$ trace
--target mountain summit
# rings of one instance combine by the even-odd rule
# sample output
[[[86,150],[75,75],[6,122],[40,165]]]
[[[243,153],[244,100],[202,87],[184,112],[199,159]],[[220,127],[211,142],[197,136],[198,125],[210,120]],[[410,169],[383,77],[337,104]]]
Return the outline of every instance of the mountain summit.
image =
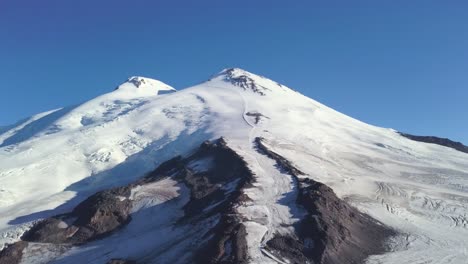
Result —
[[[279,83],[237,68],[222,71],[203,83],[177,91],[164,83],[144,77],[131,77],[115,90],[80,104],[38,114],[0,131],[0,263],[313,263],[463,263],[467,260],[468,236],[468,159],[463,147],[450,141],[432,137],[420,137],[370,125],[338,112]]]
[[[262,95],[266,95],[267,93],[278,89],[284,90],[288,87],[286,87],[265,77],[254,74],[242,69],[238,68],[228,68],[223,70],[219,73],[214,76],[210,81],[217,80],[222,80],[229,83],[242,88],[245,90],[249,90]]]
[[[137,91],[140,94],[156,95],[161,94],[171,93],[176,91],[174,88],[160,81],[144,77],[136,76],[131,77],[125,82],[115,89],[120,92],[122,91],[133,92]],[[132,90],[135,89],[137,90]]]

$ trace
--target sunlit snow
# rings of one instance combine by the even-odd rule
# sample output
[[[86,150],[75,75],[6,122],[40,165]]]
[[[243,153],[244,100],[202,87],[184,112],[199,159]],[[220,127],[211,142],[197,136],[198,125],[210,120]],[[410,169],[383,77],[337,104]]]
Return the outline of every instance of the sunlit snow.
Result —
[[[255,175],[257,182],[245,191],[252,201],[237,208],[238,213],[245,216],[252,263],[278,263],[262,252],[262,245],[271,234],[292,232],[283,225],[294,223],[303,213],[300,208],[291,208],[285,205],[295,194],[293,179],[275,168],[273,161],[258,153],[253,147],[255,137],[262,136],[273,150],[290,160],[309,177],[328,185],[340,196],[361,210],[399,231],[401,235],[388,242],[391,252],[367,259],[371,263],[463,263],[468,259],[468,155],[446,147],[413,141],[403,137],[391,129],[372,126],[342,114],[273,81],[235,68],[231,73],[233,77],[248,76],[247,85],[231,82],[224,71],[203,84],[177,91],[162,82],[142,77],[133,77],[113,91],[81,104],[39,114],[15,125],[0,134],[0,245],[16,241],[33,221],[68,211],[79,202],[98,190],[128,183],[142,176],[164,161],[177,155],[186,155],[205,140],[225,137],[229,145],[247,161]],[[178,236],[177,232],[169,236],[170,226],[162,226],[181,213],[180,208],[187,197],[185,189],[167,180],[141,189],[133,189],[133,199],[142,201],[135,210],[137,226],[133,223],[123,236],[135,238],[135,245],[144,243],[155,236],[159,236],[161,245]],[[172,207],[160,207],[165,216],[159,215],[151,221],[145,221],[148,212],[164,201],[179,197]],[[114,245],[105,247],[115,250],[117,255],[145,253],[145,247],[138,250],[119,245],[119,240],[110,238]],[[67,255],[99,254],[91,248],[103,246],[100,241],[90,246],[71,250]],[[202,171],[211,164],[209,159],[191,163],[192,168]],[[261,117],[257,124],[248,112],[259,113],[268,118]],[[142,199],[157,191],[159,195],[150,200]],[[98,263],[102,263],[102,256],[92,255]],[[142,212],[136,212],[142,208],[148,208]]]

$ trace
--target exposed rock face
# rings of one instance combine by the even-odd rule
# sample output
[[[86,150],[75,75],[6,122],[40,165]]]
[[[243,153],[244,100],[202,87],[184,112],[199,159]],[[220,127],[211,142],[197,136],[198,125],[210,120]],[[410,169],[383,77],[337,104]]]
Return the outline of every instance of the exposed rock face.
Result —
[[[132,188],[152,183],[167,177],[171,177],[189,188],[191,198],[188,203],[184,206],[185,216],[176,224],[181,226],[198,224],[202,221],[210,218],[216,220],[217,224],[203,236],[203,241],[192,249],[192,263],[244,263],[247,259],[247,248],[245,238],[245,228],[234,212],[234,206],[243,200],[242,190],[252,181],[253,175],[246,163],[237,153],[228,147],[223,138],[213,142],[204,142],[194,154],[184,159],[179,156],[165,162],[146,176],[128,185],[98,192],[82,202],[70,213],[59,215],[40,221],[24,234],[21,241],[14,244],[2,251],[0,260],[4,259],[10,261],[4,263],[18,263],[21,259],[21,253],[28,243],[24,241],[57,244],[78,245],[104,237],[128,224],[131,220],[132,200],[130,196]],[[137,263],[130,260],[118,259],[112,259],[107,263]],[[198,168],[195,164],[199,164],[202,168]]]
[[[21,262],[21,259],[23,254],[23,250],[27,247],[28,243],[23,241],[20,241],[13,244],[9,245],[0,252],[0,263],[5,264],[17,264]]]
[[[195,225],[201,221],[211,218],[217,219],[217,224],[204,235],[205,241],[192,249],[193,253],[192,263],[244,263],[247,259],[247,248],[245,238],[245,228],[235,213],[234,209],[235,205],[243,201],[242,190],[248,186],[253,180],[253,174],[248,167],[246,162],[234,151],[227,146],[226,141],[222,138],[213,142],[204,142],[194,154],[187,158],[177,157],[163,163],[154,171],[133,185],[140,185],[155,181],[172,174],[176,180],[189,187],[191,199],[184,207],[185,216],[176,223],[181,226],[189,224]],[[205,168],[196,168],[192,164],[198,161],[204,161],[209,164],[204,164]]]
[[[459,151],[466,153],[468,153],[468,146],[463,145],[461,142],[456,142],[446,138],[441,138],[433,136],[418,136],[400,132],[397,132],[401,135],[409,139],[416,141],[428,143],[436,144],[452,148]]]
[[[99,192],[91,196],[76,207],[71,213],[52,217],[40,222],[31,228],[22,238],[24,241],[59,244],[65,243],[78,244],[100,238],[121,227],[130,221],[130,217],[131,201],[127,199],[130,194],[130,188],[127,186]]]
[[[318,263],[362,263],[369,255],[383,253],[385,249],[384,241],[390,236],[394,235],[395,232],[369,216],[362,213],[342,200],[338,198],[331,188],[321,183],[309,179],[305,179],[300,182],[300,193],[298,202],[305,207],[309,213],[299,226],[299,236],[303,242],[308,241],[313,241],[313,247],[305,247],[304,254]]]
[[[131,219],[129,214],[132,205],[130,200],[128,199],[130,195],[130,188],[127,186],[100,192],[90,197],[78,205],[73,211],[73,215],[77,217],[75,224],[80,227],[80,228],[74,237],[82,237],[86,238],[91,235],[92,239],[102,236],[126,224]]]
[[[266,118],[268,119],[270,118],[266,116],[261,113],[257,112],[247,112],[246,115],[249,116],[254,117],[255,119],[255,124],[258,124],[262,118]]]
[[[137,77],[133,77],[128,80],[129,83],[133,83],[137,88],[139,88],[141,84],[145,84],[145,80],[146,79]]]
[[[297,202],[309,213],[299,223],[296,229],[296,237],[292,237],[277,235],[266,244],[274,252],[278,252],[283,257],[295,263],[362,263],[368,255],[383,253],[385,249],[384,242],[388,237],[394,235],[394,231],[371,217],[360,212],[345,201],[337,197],[331,188],[309,178],[299,177],[305,174],[293,166],[291,162],[278,154],[268,149],[262,138],[256,138],[256,145],[260,151],[276,161],[278,166],[286,172],[296,178],[299,192]]]
[[[225,80],[231,83],[244,89],[245,90],[250,90],[263,96],[267,94],[264,92],[271,89],[262,86],[255,82],[255,80],[250,77],[243,71],[239,69],[235,68],[229,68],[231,69],[227,69],[222,72],[225,76]]]
[[[137,96],[150,95],[148,96],[166,94],[176,92],[174,88],[160,81],[145,77],[138,76],[134,76],[129,78],[123,83],[117,87],[116,87],[114,91],[119,90],[126,91],[127,93],[134,94],[139,95]]]
[[[195,255],[194,262],[199,263],[244,263],[247,259],[247,248],[245,238],[245,228],[241,223],[240,219],[236,216],[234,209],[235,205],[243,201],[242,190],[248,186],[253,180],[253,174],[248,167],[246,162],[234,151],[228,147],[222,138],[214,144],[206,141],[201,147],[199,151],[192,156],[188,161],[212,158],[213,167],[207,171],[192,174],[188,172],[182,180],[190,187],[192,199],[185,207],[186,215],[186,220],[194,221],[198,217],[208,217],[214,215],[220,215],[221,217],[218,223],[207,235],[210,239],[201,247],[196,251]],[[233,186],[227,190],[227,186]]]
[[[255,140],[256,146],[258,150],[262,153],[275,160],[279,168],[283,170],[287,173],[297,178],[300,175],[304,175],[304,173],[298,169],[294,167],[292,163],[291,162],[280,155],[268,149],[266,145],[264,143],[264,139],[260,137],[256,137]]]
[[[184,215],[173,224],[173,228],[197,228],[204,223],[214,223],[211,227],[197,230],[196,239],[197,243],[190,245],[187,261],[191,263],[249,263],[246,228],[235,208],[248,199],[243,193],[244,189],[250,187],[254,180],[254,176],[247,164],[222,138],[213,142],[204,142],[196,152],[185,158],[178,156],[161,164],[158,168],[144,177],[128,185],[98,192],[82,202],[69,213],[52,217],[39,222],[26,232],[20,241],[4,249],[0,254],[0,263],[16,264],[21,261],[23,250],[28,246],[28,242],[37,242],[55,245],[74,245],[79,246],[90,241],[103,238],[125,226],[132,220],[133,190],[169,178],[187,187],[190,191],[190,199],[183,206]],[[361,213],[344,201],[338,198],[332,190],[323,184],[304,177],[304,173],[293,166],[292,162],[270,150],[261,138],[257,138],[255,142],[258,151],[275,160],[279,169],[293,176],[298,188],[297,204],[307,210],[307,215],[301,219],[295,227],[293,235],[276,235],[266,243],[266,248],[280,259],[286,259],[292,263],[361,263],[368,255],[380,253],[384,250],[383,241],[394,232],[368,216]],[[106,262],[110,264],[130,264],[148,260],[114,258]]]

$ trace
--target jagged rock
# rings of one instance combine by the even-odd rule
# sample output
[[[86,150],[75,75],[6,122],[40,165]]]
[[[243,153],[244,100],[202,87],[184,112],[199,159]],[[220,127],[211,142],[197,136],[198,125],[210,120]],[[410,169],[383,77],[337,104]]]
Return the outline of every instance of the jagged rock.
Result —
[[[73,211],[73,215],[77,217],[77,219],[74,224],[80,227],[74,236],[78,238],[78,241],[85,241],[95,239],[100,237],[121,227],[130,221],[131,202],[128,198],[130,194],[130,187],[123,187],[121,188],[117,188],[106,191],[100,192],[90,197],[78,205]]]
[[[18,263],[21,259],[21,252],[28,245],[25,241],[58,244],[67,243],[77,245],[101,238],[123,227],[131,221],[132,200],[130,198],[132,188],[155,182],[168,177],[187,187],[190,191],[190,199],[183,207],[185,214],[175,225],[182,226],[194,226],[208,219],[212,219],[215,225],[198,236],[198,242],[191,250],[190,263],[245,263],[249,261],[245,227],[235,208],[248,199],[242,190],[253,185],[254,175],[242,157],[229,147],[224,138],[211,142],[204,142],[191,156],[184,158],[178,156],[163,163],[148,175],[128,185],[98,192],[82,202],[69,213],[48,218],[36,224],[22,237],[23,241],[14,244],[0,252],[0,260],[11,261],[6,263]],[[385,239],[394,234],[394,231],[359,211],[337,196],[332,189],[309,178],[299,177],[305,175],[288,160],[268,148],[262,138],[256,138],[255,143],[258,151],[275,160],[278,169],[294,177],[298,190],[297,204],[307,212],[306,216],[300,220],[294,228],[294,235],[275,234],[266,244],[266,249],[280,259],[285,259],[292,263],[361,263],[367,256],[383,252]],[[117,264],[137,263],[131,260],[113,259],[107,263]],[[192,164],[201,161],[208,161],[203,169],[198,169]]]
[[[308,179],[304,179],[300,181],[298,202],[308,211],[308,214],[299,225],[299,233],[302,241],[312,240],[314,246],[309,248],[305,248],[304,254],[318,263],[362,263],[369,255],[383,253],[385,250],[385,240],[390,236],[395,235],[395,231],[387,227],[381,223],[367,215],[363,214],[343,200],[337,197],[331,188],[321,183]]]
[[[432,136],[418,136],[400,132],[397,132],[401,135],[409,139],[416,141],[428,143],[436,144],[452,148],[461,152],[468,153],[468,146],[464,145],[460,142],[453,141],[447,138],[443,138]]]
[[[46,219],[33,226],[30,230],[23,235],[22,240],[31,242],[52,243],[56,244],[65,243],[78,244],[97,239],[127,224],[130,220],[130,216],[131,202],[127,199],[130,193],[130,187],[121,187],[99,192],[91,196],[77,206],[71,213],[57,216]]]
[[[369,216],[362,213],[337,196],[330,187],[309,178],[300,178],[304,173],[298,169],[288,160],[268,148],[264,143],[264,138],[256,138],[255,142],[258,150],[276,161],[278,167],[295,178],[297,182],[298,192],[297,203],[307,211],[307,215],[299,223],[295,229],[296,237],[276,235],[266,244],[272,252],[276,252],[293,263],[324,263],[329,264],[352,263],[362,263],[369,255],[383,253],[385,249],[385,242],[387,238],[397,233]]]
[[[170,175],[176,180],[184,184],[191,190],[191,200],[184,206],[185,216],[179,221],[178,225],[195,224],[204,219],[215,217],[219,218],[218,223],[205,236],[205,241],[193,249],[193,263],[244,263],[247,259],[247,244],[245,240],[245,228],[237,217],[233,208],[236,204],[246,200],[241,191],[253,181],[253,174],[248,167],[246,162],[234,151],[227,146],[226,141],[222,138],[213,142],[204,142],[196,152],[185,159],[178,156],[163,163],[156,169],[144,177],[128,185],[98,192],[82,202],[69,213],[52,217],[39,222],[23,235],[22,240],[19,244],[8,248],[0,253],[10,255],[20,250],[19,246],[28,244],[23,241],[57,244],[69,243],[73,245],[82,244],[96,239],[100,239],[126,225],[131,221],[130,212],[132,208],[132,202],[129,198],[132,188],[154,182]],[[212,167],[201,172],[190,168],[191,162],[205,159],[213,159]],[[136,263],[129,260],[114,259],[107,263]],[[15,257],[20,261],[21,255],[15,253]],[[231,190],[225,187],[231,185]]]
[[[196,250],[194,262],[199,263],[244,263],[247,258],[247,244],[245,240],[245,228],[241,223],[235,213],[234,208],[236,204],[241,203],[244,198],[241,191],[248,186],[253,180],[253,174],[244,160],[237,153],[227,146],[226,141],[222,138],[213,143],[206,142],[201,146],[199,151],[189,158],[188,162],[193,159],[200,159],[212,157],[214,166],[210,171],[201,173],[192,174],[187,174],[183,180],[192,189],[192,200],[184,207],[188,215],[200,215],[201,211],[205,211],[205,217],[215,214],[221,215],[220,222],[206,235],[212,237],[200,249]],[[222,187],[237,181],[232,190],[226,190]],[[217,205],[206,211],[206,208],[212,206],[213,204]]]
[[[254,117],[255,119],[255,124],[258,124],[260,122],[261,118],[265,118],[269,119],[270,118],[258,112],[247,112],[246,115],[249,116]]]
[[[276,161],[279,168],[289,174],[296,177],[299,175],[304,175],[304,173],[291,164],[293,163],[288,160],[274,152],[268,149],[264,143],[263,144],[264,138],[258,137],[256,138],[255,139],[255,145],[260,152],[268,156]]]
[[[222,73],[224,76],[225,80],[235,85],[244,89],[245,90],[250,90],[263,96],[267,94],[264,92],[271,89],[269,89],[260,85],[246,73],[239,69],[235,68],[231,68],[223,71]]]
[[[1,252],[0,250],[0,263],[3,264],[20,264],[23,253],[23,250],[27,247],[28,243],[24,241],[20,241],[6,246]]]

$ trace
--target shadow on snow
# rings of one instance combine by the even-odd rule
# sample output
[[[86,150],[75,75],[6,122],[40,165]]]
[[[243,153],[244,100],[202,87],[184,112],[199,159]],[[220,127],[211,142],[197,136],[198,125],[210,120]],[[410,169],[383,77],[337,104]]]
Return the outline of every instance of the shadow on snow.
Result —
[[[13,225],[21,224],[41,219],[68,212],[85,199],[96,192],[114,187],[126,185],[136,180],[145,174],[155,169],[159,164],[176,156],[188,154],[187,150],[191,151],[197,148],[202,142],[211,138],[211,134],[206,133],[204,129],[200,129],[190,135],[185,130],[174,140],[167,136],[155,141],[141,151],[129,157],[124,161],[111,169],[92,175],[70,185],[63,191],[71,191],[77,193],[74,197],[54,209],[46,210],[18,217],[8,222],[8,224]]]

